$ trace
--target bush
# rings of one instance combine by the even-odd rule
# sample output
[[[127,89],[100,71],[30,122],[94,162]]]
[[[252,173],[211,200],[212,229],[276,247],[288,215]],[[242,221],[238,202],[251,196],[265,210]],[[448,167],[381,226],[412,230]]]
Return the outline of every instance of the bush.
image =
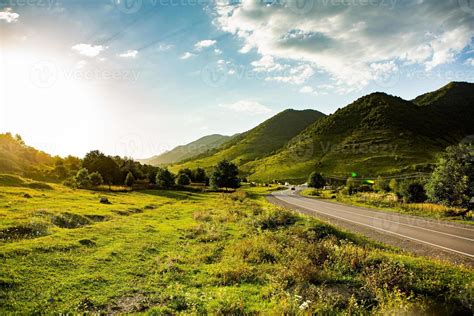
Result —
[[[378,177],[374,184],[374,190],[378,192],[389,192],[390,190],[390,185],[388,181],[380,177]]]
[[[124,184],[129,187],[132,187],[135,182],[135,178],[131,172],[128,172],[128,173],[125,179]]]
[[[89,175],[90,181],[93,186],[98,186],[102,184],[103,184],[103,179],[100,173],[96,172],[94,172]]]
[[[175,176],[167,169],[162,169],[157,172],[156,181],[156,183],[159,187],[167,189],[173,187],[175,179]]]
[[[326,183],[325,179],[323,177],[320,173],[316,172],[314,172],[309,176],[308,181],[308,186],[310,187],[319,189],[324,187]]]
[[[81,168],[77,173],[74,179],[77,186],[77,187],[82,188],[89,188],[91,185],[91,181],[90,179],[88,170],[85,168]]]
[[[424,186],[421,182],[413,181],[405,181],[400,184],[397,192],[396,193],[397,197],[407,203],[422,203],[427,200],[427,196],[425,191]]]
[[[185,173],[181,173],[177,175],[176,183],[177,185],[184,186],[189,185],[191,182],[191,180],[189,176]]]
[[[292,225],[298,221],[299,217],[293,213],[284,209],[281,209],[277,211],[272,211],[261,215],[257,217],[254,223],[255,227],[265,230],[266,229],[273,230],[277,229],[281,227],[287,227]]]

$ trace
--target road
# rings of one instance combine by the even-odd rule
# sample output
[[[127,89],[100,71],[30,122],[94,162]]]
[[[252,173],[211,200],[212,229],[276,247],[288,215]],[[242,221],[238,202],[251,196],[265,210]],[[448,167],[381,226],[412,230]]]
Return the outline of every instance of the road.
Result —
[[[305,214],[317,217],[322,217],[331,218],[354,225],[407,240],[433,248],[446,251],[460,255],[469,260],[474,260],[474,225],[472,228],[465,225],[458,225],[450,223],[425,219],[418,217],[404,215],[351,206],[309,198],[301,196],[295,191],[287,190],[272,193],[273,202],[283,202],[285,206],[289,207]]]

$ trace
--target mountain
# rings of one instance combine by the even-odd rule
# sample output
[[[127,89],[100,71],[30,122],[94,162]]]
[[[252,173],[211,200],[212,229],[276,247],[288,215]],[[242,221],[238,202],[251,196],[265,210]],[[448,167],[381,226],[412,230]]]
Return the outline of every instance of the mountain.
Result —
[[[306,128],[317,120],[326,115],[314,110],[294,110],[290,109],[282,112],[276,115],[252,129],[233,138],[227,142],[211,151],[191,159],[173,167],[173,170],[186,167],[192,168],[197,167],[209,168],[216,164],[221,160],[226,159],[233,161],[242,166],[249,162],[269,155],[283,147],[286,143],[297,135]]]
[[[430,170],[438,154],[448,146],[459,142],[465,137],[474,133],[474,84],[466,83],[451,83],[441,89],[421,96],[412,101],[408,101],[382,93],[374,93],[356,100],[355,102],[327,117],[317,121],[289,142],[279,152],[246,166],[251,172],[250,178],[255,180],[286,179],[303,180],[313,171],[317,170],[329,175],[345,177],[355,172],[363,176],[372,176],[382,174],[395,174]]]
[[[160,155],[147,159],[140,160],[140,162],[151,165],[156,166],[161,166],[179,162],[207,152],[221,145],[232,138],[234,136],[226,136],[216,134],[205,136],[197,140],[185,145],[179,146]]]

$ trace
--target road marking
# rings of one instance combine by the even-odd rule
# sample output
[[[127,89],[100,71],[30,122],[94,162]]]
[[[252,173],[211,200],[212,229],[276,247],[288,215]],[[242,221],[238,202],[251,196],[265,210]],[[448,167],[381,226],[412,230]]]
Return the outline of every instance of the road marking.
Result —
[[[353,212],[330,207],[326,206],[328,209],[340,212],[343,212],[347,214],[355,215],[368,218],[370,219],[374,219],[393,223],[400,225],[408,226],[410,227],[424,230],[453,237],[456,238],[463,239],[474,242],[474,239],[466,237],[460,236],[455,235],[423,227],[394,221],[380,217],[378,218]],[[384,213],[380,213],[378,214],[386,215],[390,215],[397,216],[394,214]],[[314,201],[309,199],[308,199],[304,198],[307,202]]]
[[[425,241],[415,238],[396,233],[391,231],[380,228],[363,223],[351,220],[331,214],[326,213],[321,211],[317,211],[308,209],[306,207],[302,207],[310,211],[310,212],[321,213],[330,217],[332,217],[345,221],[351,222],[360,225],[368,227],[391,234],[401,237],[409,239],[422,243],[426,244],[442,249],[453,252],[473,258],[474,258],[474,255],[469,254],[464,252],[453,249]],[[279,199],[276,195],[275,198]],[[297,207],[299,206],[297,205],[293,205]],[[281,200],[285,202],[284,200],[280,199]]]
[[[430,220],[409,215],[401,214],[403,216],[407,218],[412,218],[422,222],[431,223],[437,224],[456,229],[465,230],[473,233],[474,229],[466,227],[451,225],[453,224],[438,221]],[[361,207],[351,206],[353,205],[347,205],[336,203],[321,200],[317,200],[318,203],[322,203],[328,205],[338,205],[346,207],[355,210],[363,210],[375,214],[379,213],[386,214],[392,214],[397,215],[394,213],[373,210]],[[293,192],[292,196],[299,199],[314,201],[315,199],[308,198],[294,193]],[[281,196],[291,196],[285,194],[281,194]]]

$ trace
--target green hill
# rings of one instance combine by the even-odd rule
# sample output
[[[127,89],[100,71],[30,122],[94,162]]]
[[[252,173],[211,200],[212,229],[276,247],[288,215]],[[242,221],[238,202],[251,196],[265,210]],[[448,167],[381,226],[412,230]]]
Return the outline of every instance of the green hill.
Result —
[[[217,164],[217,162],[223,159],[227,159],[237,163],[245,170],[245,164],[256,159],[262,158],[276,152],[288,142],[315,121],[325,116],[324,114],[314,110],[304,110],[300,111],[291,109],[283,111],[254,128],[233,138],[219,147],[211,151],[172,167],[173,171],[181,168],[188,167],[192,168],[197,167],[209,168]]]
[[[251,178],[256,180],[285,179],[304,180],[313,170],[319,170],[326,174],[347,177],[352,171],[364,176],[372,176],[382,174],[393,174],[429,170],[436,159],[436,155],[449,145],[459,142],[464,137],[474,133],[474,104],[473,99],[474,93],[473,84],[465,83],[452,83],[436,91],[419,97],[413,101],[408,101],[382,93],[375,93],[361,98],[344,108],[327,117],[316,122],[290,142],[276,154],[246,166],[252,173]]]
[[[207,152],[221,145],[232,138],[234,136],[226,136],[215,134],[211,135],[205,136],[195,141],[185,145],[179,146],[169,151],[157,156],[147,159],[140,160],[140,162],[151,165],[156,166],[161,166],[179,162]]]

